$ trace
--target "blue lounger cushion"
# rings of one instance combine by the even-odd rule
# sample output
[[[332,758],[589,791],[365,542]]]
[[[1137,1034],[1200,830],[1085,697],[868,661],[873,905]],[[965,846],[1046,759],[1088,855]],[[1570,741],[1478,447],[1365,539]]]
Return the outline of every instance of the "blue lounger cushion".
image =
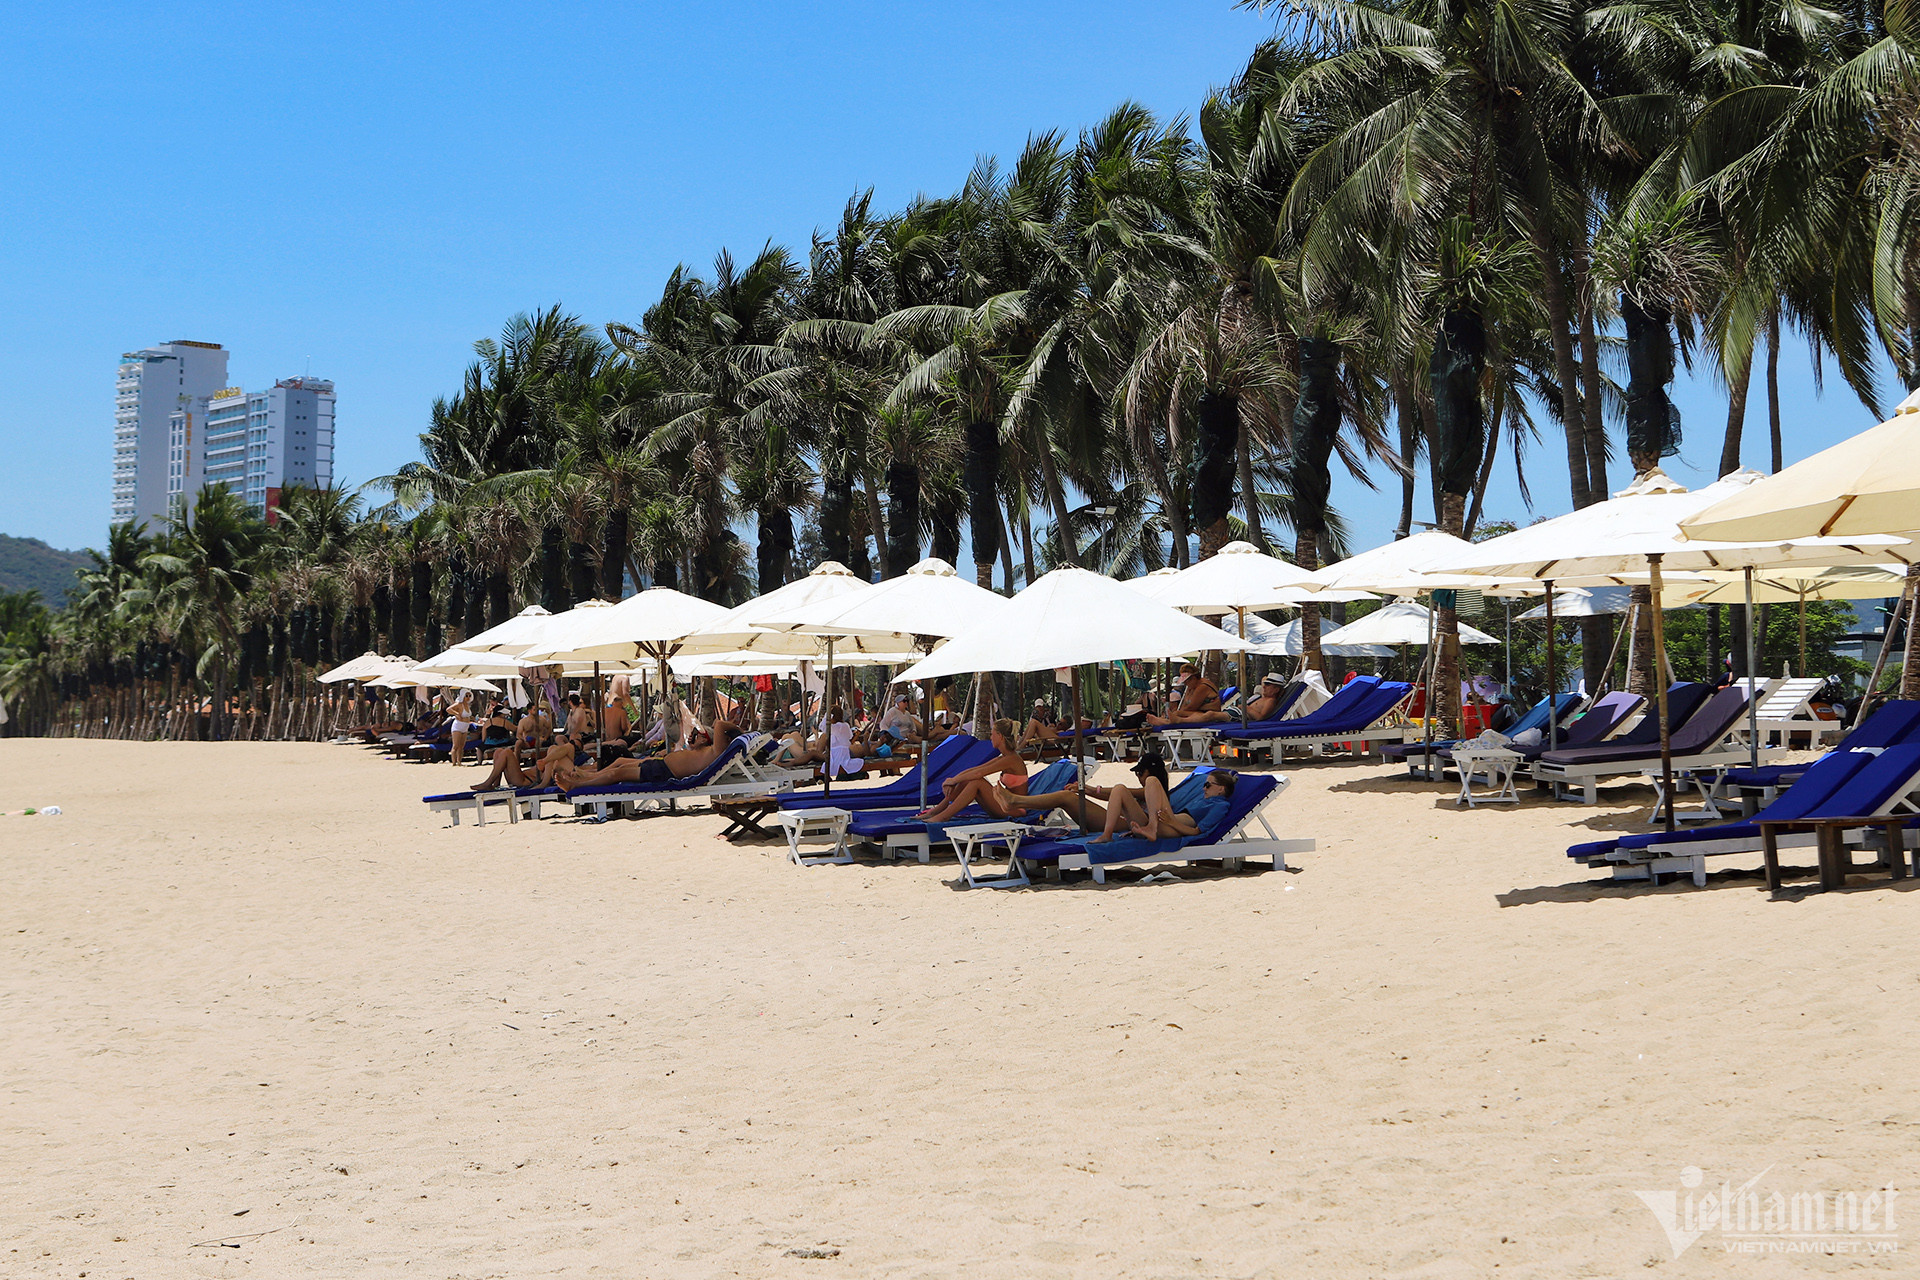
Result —
[[[1350,681],[1333,694],[1326,703],[1305,715],[1291,719],[1277,717],[1251,722],[1244,726],[1234,723],[1223,724],[1220,732],[1238,737],[1263,736],[1287,726],[1305,726],[1330,722],[1349,713],[1352,708],[1380,686],[1380,677],[1365,674]]]
[[[1715,694],[1708,685],[1692,683],[1670,687],[1668,699],[1671,750],[1676,757],[1704,750],[1725,734],[1744,713],[1749,690],[1743,686],[1732,686]],[[1546,752],[1538,758],[1543,764],[1562,765],[1629,763],[1659,756],[1660,727],[1657,709],[1652,708],[1640,724],[1621,738],[1587,747],[1569,748]]]
[[[687,777],[652,783],[630,782],[584,787],[560,794],[567,800],[670,794],[695,789],[706,785],[730,763],[746,751],[747,743],[746,737],[739,737],[696,774]]]
[[[1094,844],[1091,834],[1021,845],[1018,856],[1025,862],[1056,862],[1063,853],[1086,853],[1094,866],[1129,862],[1142,857],[1216,845],[1270,797],[1278,787],[1277,779],[1270,775],[1240,774],[1228,809],[1212,829],[1192,837],[1148,841],[1130,836]],[[1197,771],[1168,794],[1176,809],[1191,801],[1204,784],[1204,772]]]
[[[931,825],[916,816],[919,810],[913,808],[858,811],[849,824],[850,835],[866,840],[881,840],[893,835],[927,832],[934,842],[945,840],[945,827],[1000,820],[977,805],[969,805],[944,823]],[[1077,767],[1071,759],[1053,761],[1030,777],[1028,791],[1032,794],[1042,794],[1063,788],[1077,776]],[[936,789],[929,794],[929,802],[937,802],[940,792]],[[1032,814],[1031,819],[1036,823],[1044,820],[1044,814]]]
[[[856,811],[918,805],[921,765],[917,763],[891,782],[877,786],[839,789],[828,793],[813,788],[781,794],[781,807],[788,810],[833,807]],[[929,795],[937,793],[941,783],[947,776],[985,763],[997,754],[991,743],[956,733],[940,741],[927,756]]]
[[[1371,727],[1398,706],[1412,690],[1412,685],[1400,682],[1382,682],[1369,689],[1344,707],[1340,714],[1321,718],[1326,706],[1309,716],[1242,728],[1236,725],[1223,726],[1218,735],[1221,741],[1270,741],[1297,738],[1337,736],[1343,733],[1359,733]]]
[[[500,788],[483,791],[471,790],[423,797],[423,802],[427,803],[474,799],[476,796],[505,798],[511,795],[518,798],[527,798],[559,794],[559,787],[549,785],[541,787],[507,788]]]
[[[1646,700],[1641,695],[1625,692],[1616,692],[1607,695],[1592,704],[1567,727],[1556,743],[1543,742],[1532,746],[1509,746],[1528,760],[1536,760],[1550,749],[1571,749],[1600,743],[1629,717],[1639,710]]]
[[[1836,750],[1853,751],[1867,749],[1880,750],[1920,736],[1920,700],[1891,700],[1881,706],[1837,745]],[[1724,779],[1732,785],[1742,787],[1775,787],[1795,782],[1812,766],[1806,762],[1728,770]]]

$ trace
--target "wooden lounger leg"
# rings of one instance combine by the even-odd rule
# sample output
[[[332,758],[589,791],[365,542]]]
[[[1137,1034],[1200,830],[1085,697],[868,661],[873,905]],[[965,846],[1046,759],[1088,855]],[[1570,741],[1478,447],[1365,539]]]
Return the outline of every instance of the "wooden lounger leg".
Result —
[[[1777,834],[1773,829],[1763,827],[1762,836],[1766,888],[1771,892],[1777,892],[1781,886]]]

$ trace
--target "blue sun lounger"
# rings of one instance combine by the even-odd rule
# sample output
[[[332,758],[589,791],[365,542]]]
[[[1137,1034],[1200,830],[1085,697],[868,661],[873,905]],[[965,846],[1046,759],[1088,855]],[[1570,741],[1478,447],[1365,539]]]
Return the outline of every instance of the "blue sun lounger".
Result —
[[[1696,886],[1705,885],[1705,857],[1724,854],[1759,852],[1763,846],[1758,820],[1806,820],[1821,817],[1856,817],[1915,811],[1914,794],[1920,786],[1920,744],[1901,744],[1877,752],[1836,750],[1812,764],[1802,778],[1752,819],[1682,831],[1646,833],[1572,846],[1567,855],[1586,866],[1611,865],[1615,879],[1657,879],[1664,874],[1690,873]],[[1812,845],[1813,834],[1779,835],[1780,847]]]
[[[791,782],[751,763],[748,736],[738,737],[701,771],[688,777],[649,783],[616,783],[582,787],[560,794],[561,801],[573,804],[575,811],[592,810],[597,819],[604,820],[614,808],[630,813],[646,809],[676,810],[683,799],[765,794]]]
[[[868,810],[855,813],[849,825],[849,839],[879,846],[883,857],[890,859],[909,853],[922,863],[930,862],[931,845],[947,842],[946,830],[950,827],[1001,820],[977,805],[969,805],[943,823],[931,824],[917,817],[917,808]],[[1078,777],[1078,767],[1072,759],[1055,760],[1029,777],[1028,793],[1038,795],[1060,790]],[[1036,812],[1028,817],[1036,827],[1045,822],[1047,815]],[[930,802],[937,802],[940,792],[936,790],[929,795]]]
[[[1352,742],[1362,754],[1373,744],[1399,739],[1400,729],[1378,726],[1412,694],[1412,685],[1402,682],[1385,682],[1367,675],[1350,681],[1325,704],[1308,715],[1291,720],[1269,721],[1247,726],[1225,725],[1219,729],[1218,741],[1253,748],[1266,747],[1274,764],[1280,762],[1287,747],[1305,748],[1318,755],[1329,744]]]
[[[1677,684],[1668,689],[1668,708],[1671,754],[1676,775],[1690,770],[1739,764],[1742,750],[1732,741],[1742,725],[1750,689],[1734,686],[1715,692],[1705,684]],[[1623,736],[1597,745],[1544,752],[1528,769],[1536,784],[1553,786],[1559,796],[1563,788],[1579,788],[1584,804],[1597,804],[1600,779],[1643,772],[1660,765],[1660,728],[1657,708],[1650,707],[1640,723]],[[1764,749],[1767,753],[1777,755],[1780,749]]]
[[[920,781],[922,765],[917,763],[895,780],[878,786],[837,788],[828,794],[813,788],[785,793],[780,797],[782,809],[837,808],[858,811],[920,805]],[[952,774],[986,763],[998,754],[991,743],[962,734],[954,734],[940,741],[926,756],[928,800],[940,794],[941,783]]]
[[[1451,762],[1451,751],[1461,740],[1456,739],[1433,742],[1389,743],[1382,748],[1382,756],[1389,760],[1404,760],[1408,762],[1410,775],[1416,777],[1437,776],[1439,770]],[[1510,727],[1500,731],[1511,738],[1535,729],[1545,731],[1548,726],[1549,698],[1542,698]],[[1558,709],[1558,721],[1564,726],[1576,713],[1585,701],[1581,694],[1565,692],[1553,696],[1551,703]]]
[[[1920,700],[1890,700],[1882,705],[1842,740],[1835,749],[1843,751],[1882,750],[1920,735]],[[1771,792],[1779,788],[1796,784],[1816,761],[1731,769],[1722,774],[1721,783],[1726,787]]]
[[[529,818],[540,819],[542,802],[561,798],[559,788],[552,786],[531,788],[502,788],[485,791],[464,791],[422,797],[431,812],[445,812],[451,820],[450,825],[457,826],[463,813],[471,811],[477,825],[485,825],[488,809],[504,809],[511,822],[518,822],[523,812]]]
[[[1310,851],[1316,846],[1312,838],[1280,839],[1259,810],[1289,785],[1286,775],[1241,773],[1228,809],[1211,830],[1189,838],[1148,841],[1131,836],[1097,844],[1089,834],[1063,839],[1044,839],[1022,844],[1008,879],[979,882],[1009,887],[1031,883],[1031,871],[1040,870],[1051,880],[1059,880],[1064,870],[1090,870],[1096,883],[1105,883],[1107,870],[1121,866],[1144,866],[1162,863],[1221,859],[1226,870],[1238,870],[1246,858],[1270,858],[1275,870],[1286,869],[1285,854]],[[1205,768],[1192,773],[1168,794],[1176,808],[1190,802],[1204,784]],[[1247,839],[1244,828],[1256,819],[1267,833],[1267,839]]]

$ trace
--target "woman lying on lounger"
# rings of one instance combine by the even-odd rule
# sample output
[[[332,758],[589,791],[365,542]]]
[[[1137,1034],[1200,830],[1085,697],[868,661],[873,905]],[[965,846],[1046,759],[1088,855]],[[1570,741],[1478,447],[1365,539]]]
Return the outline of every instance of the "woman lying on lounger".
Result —
[[[944,801],[922,811],[918,816],[930,822],[945,821],[969,805],[977,803],[996,817],[1012,817],[1012,813],[997,796],[1004,794],[1024,794],[1028,784],[1027,763],[1014,748],[1018,727],[1012,719],[997,719],[993,724],[989,739],[999,754],[985,764],[959,772],[942,781]],[[998,774],[1001,786],[996,787],[988,780]]]
[[[1133,769],[1143,784],[1139,787],[1081,787],[1076,783],[1058,792],[1018,797],[1006,793],[996,798],[1015,815],[1059,809],[1081,822],[1084,830],[1100,829],[1102,833],[1094,842],[1108,842],[1123,826],[1146,839],[1191,836],[1206,832],[1224,811],[1236,785],[1236,774],[1217,768],[1207,775],[1201,798],[1185,812],[1173,808],[1168,799],[1167,774],[1163,757],[1149,753]],[[1154,818],[1154,827],[1145,826],[1150,815]],[[1145,835],[1149,829],[1159,834]]]
[[[708,744],[641,759],[625,757],[614,760],[604,768],[595,771],[561,768],[556,781],[564,792],[584,787],[623,783],[656,783],[691,777],[705,769],[726,750],[739,735],[740,730],[725,721],[716,721]]]

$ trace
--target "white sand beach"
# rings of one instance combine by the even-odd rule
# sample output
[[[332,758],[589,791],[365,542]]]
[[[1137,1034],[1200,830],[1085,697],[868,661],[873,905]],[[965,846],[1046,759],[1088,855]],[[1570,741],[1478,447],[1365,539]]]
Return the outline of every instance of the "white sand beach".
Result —
[[[1197,1277],[1788,1275],[1854,1269],[1909,1273],[1920,1230],[1920,1196],[1896,1204],[1897,1256],[1730,1253],[1715,1229],[1678,1256],[1638,1191],[1684,1191],[1679,1176],[1832,1192],[1920,1185],[1920,1088],[1913,1080],[1920,991],[1912,950],[1920,908],[1909,882],[1773,901],[1742,857],[1706,886],[1609,887],[1563,857],[1566,844],[1640,821],[1650,792],[1619,788],[1602,804],[1456,810],[1450,788],[1393,781],[1379,764],[1310,763],[1269,812],[1280,833],[1318,837],[1291,873],[1182,871],[1180,882],[959,892],[953,862],[796,869],[764,845],[728,846],[708,813],[596,825],[566,820],[447,829],[418,799],[478,773],[384,761],[351,746],[0,741],[0,810],[58,803],[62,815],[0,818],[0,1275],[25,1278],[718,1276]]]

